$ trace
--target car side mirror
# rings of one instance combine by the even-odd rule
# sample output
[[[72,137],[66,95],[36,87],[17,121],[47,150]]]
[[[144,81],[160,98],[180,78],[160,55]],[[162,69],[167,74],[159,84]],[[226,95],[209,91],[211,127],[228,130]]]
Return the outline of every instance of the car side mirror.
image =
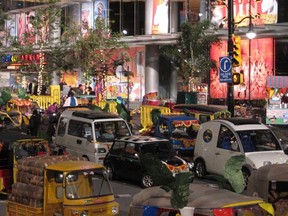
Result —
[[[287,147],[284,149],[284,152],[287,156],[288,154],[288,147]]]
[[[92,140],[92,136],[90,135],[87,136],[87,141],[91,142]]]

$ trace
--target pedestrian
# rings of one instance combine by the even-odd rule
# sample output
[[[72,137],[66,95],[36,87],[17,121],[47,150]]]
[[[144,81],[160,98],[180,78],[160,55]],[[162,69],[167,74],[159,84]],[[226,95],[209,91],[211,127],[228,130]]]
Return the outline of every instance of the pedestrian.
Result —
[[[55,113],[58,113],[58,104],[59,103],[55,102],[47,108],[45,113],[48,115]]]
[[[41,117],[37,110],[33,110],[32,116],[30,117],[29,122],[28,128],[29,130],[30,135],[35,136],[37,136],[38,132],[38,129],[41,122]]]
[[[75,89],[75,94],[78,95],[83,95],[83,86],[84,85],[80,84],[79,83],[78,88]]]
[[[87,89],[87,95],[95,95],[95,93],[90,85]]]
[[[63,105],[63,107],[72,106],[78,106],[77,98],[74,96],[74,92],[71,92],[70,95],[65,101]]]
[[[70,85],[70,88],[68,92],[67,97],[70,97],[72,93],[75,94],[75,93],[72,87]]]

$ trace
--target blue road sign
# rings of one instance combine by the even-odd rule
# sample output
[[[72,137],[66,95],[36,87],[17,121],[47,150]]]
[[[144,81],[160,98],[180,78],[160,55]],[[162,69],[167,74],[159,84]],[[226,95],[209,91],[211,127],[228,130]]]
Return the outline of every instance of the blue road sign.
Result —
[[[229,56],[224,56],[226,57],[221,57],[219,58],[220,66],[220,83],[224,83],[224,82],[228,83],[232,83],[232,64],[231,57]]]

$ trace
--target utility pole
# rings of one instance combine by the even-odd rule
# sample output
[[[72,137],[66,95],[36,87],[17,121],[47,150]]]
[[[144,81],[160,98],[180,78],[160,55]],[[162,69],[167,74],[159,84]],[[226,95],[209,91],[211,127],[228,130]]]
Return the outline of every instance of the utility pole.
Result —
[[[233,58],[233,45],[232,36],[234,33],[234,21],[233,4],[233,0],[228,0],[228,50],[228,54],[231,59]],[[228,110],[231,114],[231,117],[234,117],[234,108],[235,104],[234,99],[234,86],[233,82],[229,83],[228,82],[227,97],[227,102]]]

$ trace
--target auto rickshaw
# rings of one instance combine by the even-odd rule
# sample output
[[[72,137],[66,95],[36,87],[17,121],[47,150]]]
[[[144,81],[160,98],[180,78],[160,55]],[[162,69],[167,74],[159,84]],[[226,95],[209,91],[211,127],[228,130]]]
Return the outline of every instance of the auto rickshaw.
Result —
[[[226,107],[222,106],[211,105],[195,104],[177,104],[172,107],[172,111],[175,112],[181,112],[186,114],[187,115],[192,116],[198,119],[200,123],[202,123],[215,119],[222,118],[226,118],[231,116],[231,114],[227,109]]]
[[[29,99],[22,99],[14,98],[10,100],[9,100],[6,105],[6,111],[17,111],[21,113],[23,117],[23,123],[27,125],[29,124],[29,119],[32,114],[33,110],[37,109],[36,110],[41,114],[45,112],[44,111],[39,105],[36,101],[33,101]]]
[[[180,216],[191,216],[195,215],[208,216],[235,216],[239,215],[246,216],[244,215],[255,216],[269,216],[274,215],[274,211],[273,207],[262,199],[258,197],[247,196],[242,194],[238,194],[225,189],[221,189],[211,184],[191,183],[189,189],[190,192],[189,199],[187,206],[182,209],[173,208],[170,201],[172,193],[171,192],[167,192],[159,186],[145,189],[134,195],[129,210],[129,216],[155,216],[159,215]],[[187,214],[183,213],[183,209]]]
[[[266,165],[252,172],[248,182],[247,189],[247,195],[263,198],[262,199],[267,202],[273,204],[275,211],[275,216],[288,216],[288,174],[287,172],[288,168],[288,164],[274,164],[270,165]]]
[[[48,141],[31,136],[20,133],[18,131],[6,130],[2,130],[0,133],[0,192],[5,194],[10,193],[12,184],[16,180],[17,168],[16,164],[19,159],[41,155],[49,155],[50,151]]]
[[[17,111],[0,111],[0,123],[2,128],[11,129],[21,129],[21,128],[23,125],[23,116],[21,112]]]

